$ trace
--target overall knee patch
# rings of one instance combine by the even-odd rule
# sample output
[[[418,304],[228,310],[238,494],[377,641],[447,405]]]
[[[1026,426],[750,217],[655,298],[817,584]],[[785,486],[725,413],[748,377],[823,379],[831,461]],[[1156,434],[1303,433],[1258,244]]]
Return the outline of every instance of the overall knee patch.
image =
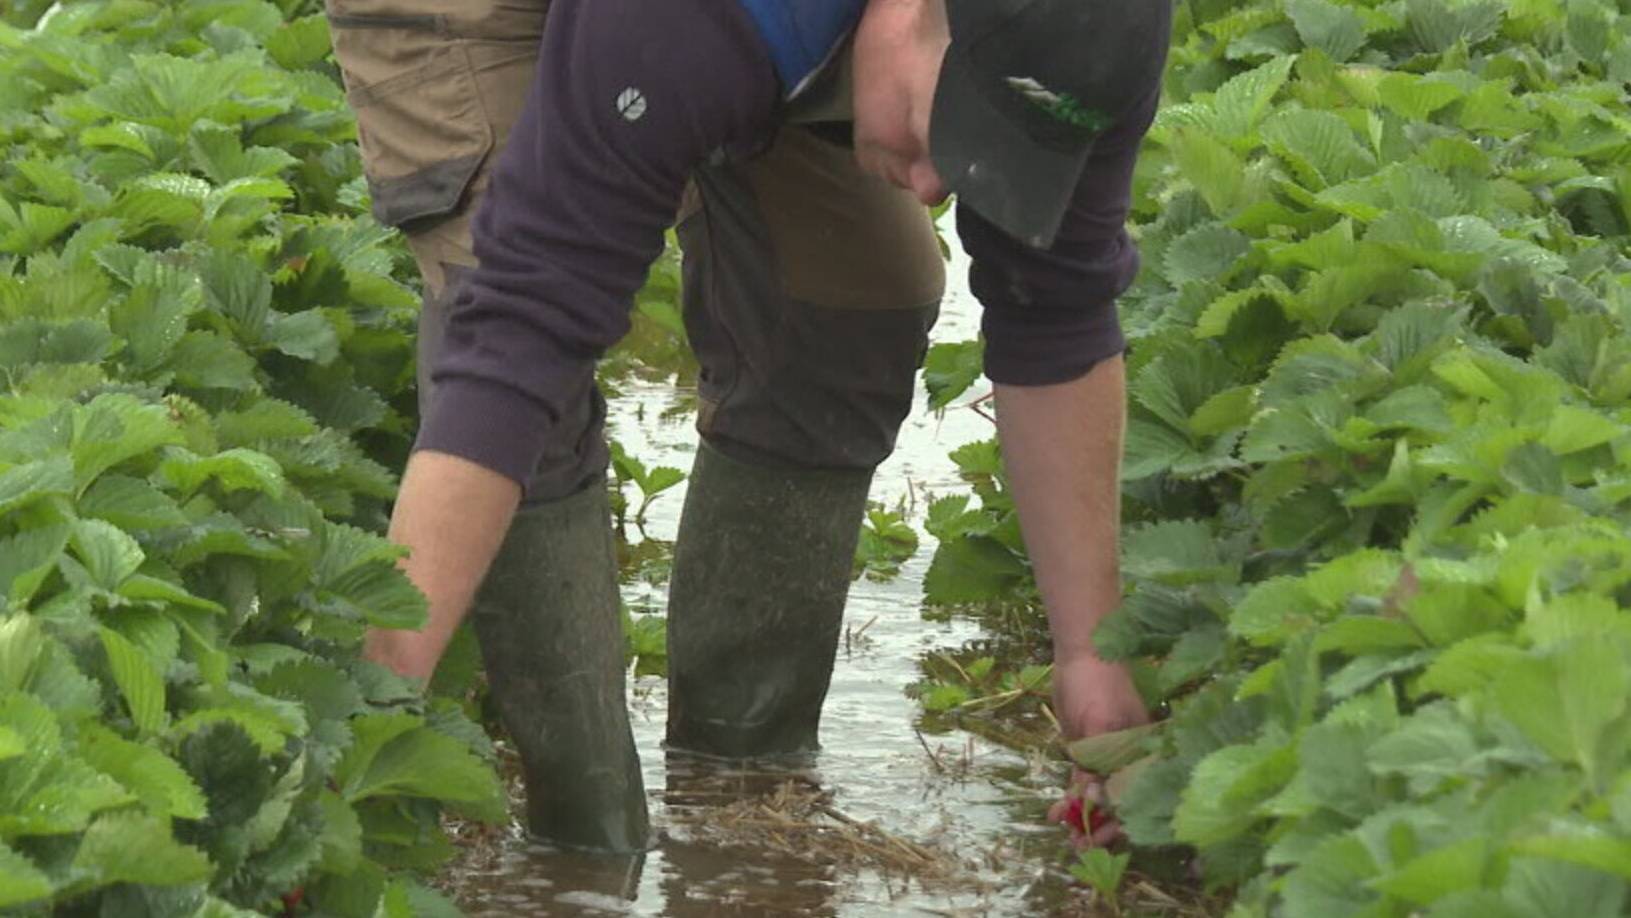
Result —
[[[679,229],[685,252],[685,301],[688,332],[703,368],[699,430],[716,443],[775,462],[810,468],[871,468],[891,454],[900,425],[911,406],[916,377],[944,288],[944,257],[927,209],[909,193],[859,171],[851,151],[802,127],[789,126],[764,155],[748,163],[711,167],[699,172]]]

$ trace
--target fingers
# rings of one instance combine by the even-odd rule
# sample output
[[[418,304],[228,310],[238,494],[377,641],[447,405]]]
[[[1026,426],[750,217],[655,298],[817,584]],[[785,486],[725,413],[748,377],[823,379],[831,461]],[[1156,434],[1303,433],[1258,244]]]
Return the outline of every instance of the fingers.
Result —
[[[1072,847],[1079,851],[1094,847],[1108,847],[1124,837],[1119,822],[1108,813],[1108,797],[1103,780],[1099,776],[1079,769],[1073,770],[1069,786],[1062,798],[1049,806],[1046,819],[1050,822],[1061,823],[1069,827]]]

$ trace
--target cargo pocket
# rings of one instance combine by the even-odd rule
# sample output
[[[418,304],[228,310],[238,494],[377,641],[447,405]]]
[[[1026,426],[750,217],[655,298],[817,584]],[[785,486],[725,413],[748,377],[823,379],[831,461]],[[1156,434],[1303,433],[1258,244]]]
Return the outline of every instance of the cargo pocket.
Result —
[[[457,214],[473,181],[495,144],[493,129],[486,116],[468,46],[451,35],[443,16],[348,11],[351,4],[331,1],[329,16],[335,54],[345,76],[347,98],[357,120],[359,144],[375,217],[388,226],[405,228]]]

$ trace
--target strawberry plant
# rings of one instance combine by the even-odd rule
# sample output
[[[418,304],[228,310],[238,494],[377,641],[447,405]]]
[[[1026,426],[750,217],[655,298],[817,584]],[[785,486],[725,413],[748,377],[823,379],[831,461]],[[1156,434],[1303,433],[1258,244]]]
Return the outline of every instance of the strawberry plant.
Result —
[[[1181,5],[1165,104],[1144,148],[1134,218],[1145,267],[1122,307],[1130,337],[1123,560],[1129,595],[1096,636],[1105,656],[1132,661],[1162,725],[1136,739],[1144,760],[1116,812],[1132,842],[1144,850],[1181,846],[1196,852],[1207,884],[1236,891],[1235,915],[1620,915],[1631,899],[1631,828],[1625,803],[1631,783],[1631,565],[1627,565],[1631,387],[1627,80],[1631,78],[1631,20],[1614,2],[1509,0],[1265,1]],[[931,602],[1030,602],[1031,583],[996,466],[973,478],[981,507],[962,496],[942,499],[937,563],[948,576],[925,584]]]
[[[380,536],[411,420],[413,292],[396,237],[368,219],[349,112],[328,57],[326,23],[309,4],[112,0],[16,10],[0,34],[0,502],[0,906],[10,913],[79,915],[450,914],[452,906],[413,879],[449,855],[440,814],[500,821],[505,804],[485,735],[450,698],[430,698],[357,656],[364,626],[412,626],[424,617],[424,599],[396,569],[397,549]]]

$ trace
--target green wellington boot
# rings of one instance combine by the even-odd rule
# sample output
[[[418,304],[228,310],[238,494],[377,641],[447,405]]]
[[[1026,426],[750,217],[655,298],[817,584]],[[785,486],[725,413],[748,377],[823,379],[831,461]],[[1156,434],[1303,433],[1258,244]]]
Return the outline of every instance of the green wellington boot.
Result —
[[[697,455],[679,527],[670,591],[668,633],[669,698],[667,745],[672,749],[730,758],[777,756],[815,751],[821,710],[830,682],[859,531],[872,472],[771,469],[735,460],[703,442]]]
[[[640,766],[629,723],[625,694],[625,658],[614,545],[606,487],[600,482],[564,500],[519,511],[477,598],[472,616],[495,703],[523,761],[529,830],[543,840],[567,847],[624,853],[648,847],[649,821]]]

